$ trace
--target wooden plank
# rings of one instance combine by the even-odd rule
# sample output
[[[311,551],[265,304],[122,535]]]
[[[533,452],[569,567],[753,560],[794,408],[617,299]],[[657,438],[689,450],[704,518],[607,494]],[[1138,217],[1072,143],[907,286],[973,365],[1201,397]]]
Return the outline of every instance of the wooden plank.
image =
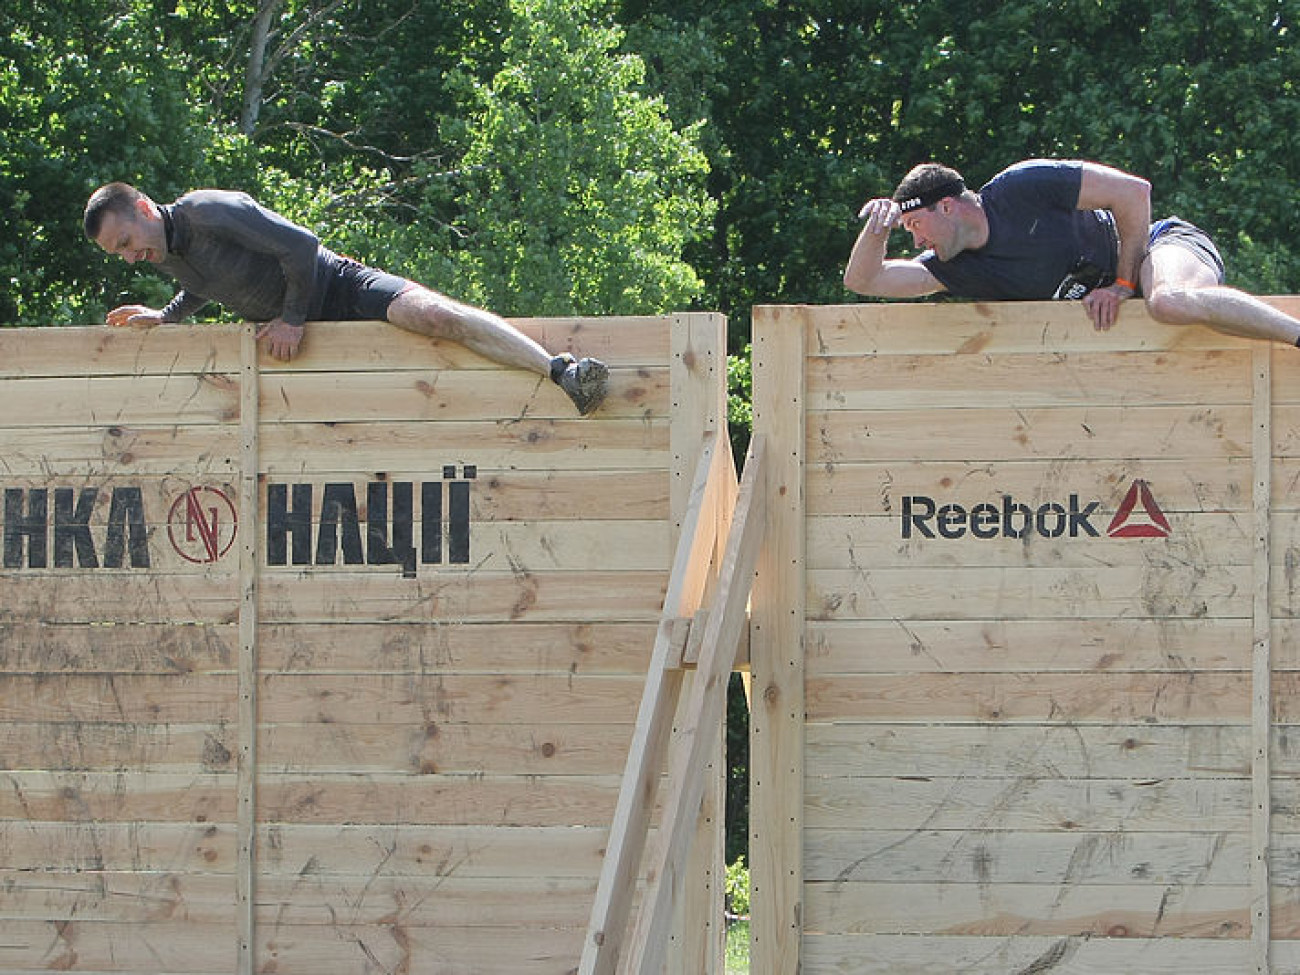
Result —
[[[1194,673],[1156,674],[978,674],[838,675],[807,680],[807,713],[809,721],[866,720],[937,722],[1120,723],[1198,723],[1216,725],[1248,722],[1251,712],[1251,682],[1248,674],[1230,672]]]
[[[214,724],[103,721],[55,720],[48,712],[32,723],[0,722],[0,755],[6,768],[44,769],[55,772],[94,771],[222,772],[233,771],[235,739],[233,715]]]
[[[669,515],[668,487],[663,469],[643,468],[620,470],[520,470],[479,468],[469,483],[470,518],[475,522],[562,521],[664,521]],[[52,474],[5,476],[4,489],[23,491],[23,509],[30,510],[32,490],[44,490],[49,524],[53,526],[57,490],[72,490],[71,505],[79,505],[83,489],[95,492],[88,520],[94,536],[102,535],[116,490],[127,488],[138,493],[145,525],[165,531],[177,502],[194,488],[218,491],[237,503],[235,477],[208,478],[179,471],[162,474],[144,474],[127,468],[94,477]],[[294,474],[272,480],[281,486],[289,485],[286,505],[292,509],[292,487],[305,485],[310,488],[312,519],[318,523],[327,485],[350,485],[361,513],[366,512],[368,485],[377,481],[391,485],[404,482],[414,485],[416,525],[420,524],[419,485],[428,480],[446,480],[442,466],[430,467],[426,456],[422,468],[414,471],[388,468],[381,472],[337,472],[333,474]],[[150,553],[155,552],[164,539],[151,539]],[[463,464],[455,464],[456,479],[462,479]],[[264,482],[259,497],[264,503],[268,494]]]
[[[1199,458],[1193,465],[1182,459],[1056,457],[1033,460],[940,460],[914,461],[904,457],[874,462],[845,462],[842,458],[807,470],[810,516],[878,513],[899,517],[902,497],[915,494],[965,504],[1001,503],[1004,494],[1034,506],[1077,493],[1088,501],[1099,499],[1108,519],[1114,512],[1135,479],[1147,480],[1164,514],[1225,512],[1244,513],[1250,510],[1251,474],[1236,457]],[[1291,483],[1300,473],[1295,465],[1279,465],[1274,486]]]
[[[1253,637],[1251,691],[1252,779],[1251,860],[1249,908],[1249,932],[1256,975],[1267,975],[1271,970],[1269,958],[1271,938],[1269,856],[1271,840],[1271,785],[1270,744],[1273,717],[1271,675],[1272,598],[1270,541],[1271,531],[1272,436],[1271,347],[1262,343],[1254,347],[1252,359],[1253,423],[1252,459],[1253,479]]]
[[[209,570],[200,574],[178,575],[150,574],[146,571],[108,571],[92,573],[0,573],[0,600],[15,620],[39,620],[52,624],[76,624],[96,626],[172,623],[220,625],[237,623],[238,610],[237,579],[232,573]]]
[[[567,351],[577,356],[592,356],[603,359],[610,366],[660,364],[672,359],[673,328],[684,316],[676,315],[665,328],[665,318],[661,316],[647,316],[522,318],[510,319],[511,323],[554,353]],[[698,317],[725,322],[721,315],[701,313]]]
[[[260,566],[258,532],[247,530],[238,535],[239,604],[239,635],[236,764],[236,822],[237,864],[235,874],[235,891],[237,934],[237,971],[242,975],[252,975],[257,968],[257,924],[255,914],[257,898],[257,872],[256,857],[259,701],[258,630],[259,624]],[[239,509],[247,526],[259,526],[260,426],[260,385],[256,331],[248,326],[241,333]]]
[[[537,876],[506,878],[467,878],[446,874],[430,885],[408,877],[389,877],[381,868],[370,876],[332,877],[313,874],[308,884],[300,876],[282,875],[260,878],[258,926],[270,933],[289,927],[316,927],[321,938],[334,939],[340,926],[391,926],[409,934],[421,931],[528,930],[538,933],[556,929],[577,930],[587,915],[595,888],[595,878],[564,878]],[[523,969],[526,955],[518,960]]]
[[[0,334],[0,378],[118,375],[138,376],[195,373],[236,373],[240,367],[240,326],[189,324],[146,330],[101,327],[4,329]],[[69,355],[69,348],[76,348],[77,355]]]
[[[686,487],[694,445],[708,432],[715,432],[718,449],[713,477],[717,480],[707,517],[713,524],[715,560],[727,525],[735,483],[734,468],[726,426],[727,324],[723,316],[697,313],[675,316],[672,348],[674,368],[673,402],[676,409],[672,435],[674,446],[674,513],[682,513],[689,502]],[[724,966],[725,943],[722,926],[725,831],[722,796],[727,772],[721,758],[723,731],[721,721],[709,733],[716,762],[703,773],[709,777],[706,797],[696,821],[690,856],[675,905],[670,952],[665,961],[666,971],[697,971],[702,975],[720,975]],[[668,778],[680,767],[682,734],[669,738]],[[653,836],[647,836],[647,848],[654,849]],[[653,885],[656,879],[647,875],[646,884]],[[684,706],[679,694],[678,711]]]
[[[1275,403],[1271,411],[1270,424],[1273,430],[1273,456],[1280,459],[1294,460],[1300,453],[1300,405],[1289,403]]]
[[[575,414],[570,399],[548,379],[520,370],[500,369],[491,373],[481,369],[424,369],[401,372],[309,372],[278,373],[269,376],[261,396],[265,422],[350,422],[418,419],[431,422],[483,416],[569,419]],[[670,404],[668,367],[627,367],[611,363],[607,395],[599,414],[602,421],[616,417],[644,419],[667,416]]]
[[[956,777],[975,769],[991,779],[1040,774],[1045,768],[1066,779],[1115,778],[1145,781],[1166,778],[1248,778],[1250,773],[1250,732],[1244,719],[1240,724],[1181,725],[1079,724],[909,723],[885,721],[868,723],[809,724],[807,728],[807,772],[811,777]],[[1294,771],[1298,760],[1294,755],[1284,767]]]
[[[470,491],[471,518],[480,521],[540,520],[553,521],[597,521],[611,519],[652,519],[665,522],[670,514],[669,490],[664,471],[652,469],[630,469],[613,471],[539,471],[483,470]]]
[[[424,675],[408,675],[322,674],[300,677],[278,674],[261,677],[261,713],[263,722],[302,722],[384,724],[426,729],[430,722],[465,722],[494,724],[514,721],[524,724],[567,722],[604,724],[624,721],[634,713],[641,696],[642,680],[635,675],[570,677],[566,675],[462,675],[436,672]]]
[[[1073,620],[1068,641],[1061,638],[1061,623],[1055,619],[828,620],[808,623],[808,672],[815,675],[885,673],[1162,672],[1247,671],[1250,657],[1251,620],[1241,619],[1099,618]]]
[[[806,880],[821,886],[823,897],[835,896],[838,885],[850,882],[872,884],[878,897],[889,887],[897,887],[899,907],[914,905],[919,885],[942,885],[944,890],[987,885],[1003,892],[1026,886],[1055,889],[1036,906],[1055,909],[1057,891],[1104,887],[1166,892],[1172,887],[1234,889],[1236,908],[1244,907],[1242,892],[1248,880],[1249,841],[1242,833],[1187,833],[969,830],[954,831],[924,830],[915,832],[885,829],[834,829],[806,831]],[[882,917],[899,908],[885,908]]]
[[[1080,569],[989,567],[854,569],[809,569],[807,575],[809,618],[820,620],[845,619],[1018,619],[1022,618],[1095,619],[1134,617],[1199,619],[1204,617],[1250,619],[1252,597],[1250,567],[1207,564],[1166,570],[1123,566],[1100,572]]]
[[[290,623],[263,627],[261,668],[266,672],[381,673],[427,673],[434,668],[454,672],[499,673],[625,674],[642,670],[656,631],[654,622],[530,623],[526,628],[514,623],[468,623],[418,620],[404,623],[360,623],[352,624]],[[159,623],[79,624],[8,623],[0,626],[0,674],[127,674],[167,676],[234,673],[237,635],[235,624],[173,626]]]
[[[180,912],[194,920],[230,920],[235,848],[233,828],[224,824],[113,822],[38,822],[18,820],[0,822],[0,852],[4,863],[0,893],[0,917],[41,916],[43,910],[86,918],[146,919]],[[182,904],[173,883],[181,875],[196,878]],[[84,898],[84,909],[77,910],[77,899]]]
[[[436,437],[427,423],[403,421],[337,424],[291,424],[266,428],[262,434],[266,473],[276,477],[339,469],[340,458],[347,457],[347,469],[381,470],[396,467],[419,471],[422,461],[438,472],[447,463],[471,464],[483,469],[571,470],[624,469],[653,466],[668,447],[668,423],[662,419],[606,419],[597,424],[578,419],[522,419],[517,422],[450,420],[438,423]]]
[[[466,707],[463,724],[441,714],[405,725],[390,723],[362,724],[350,718],[346,725],[333,721],[263,726],[260,733],[260,761],[268,773],[291,772],[306,768],[335,772],[415,772],[421,774],[469,773],[519,775],[612,775],[620,773],[631,734],[630,723],[568,723],[568,714],[562,720],[540,723],[512,709],[505,724],[486,723],[491,716],[480,718]],[[574,705],[581,710],[588,705],[603,706],[603,700],[590,692]]]
[[[107,520],[95,516],[82,535],[89,554],[74,548],[56,557],[53,540],[61,534],[48,523],[40,556],[28,539],[7,572],[57,574],[72,581],[118,569],[206,577],[237,564],[240,515],[232,495],[200,494],[195,501],[203,509],[191,517],[183,490],[175,494],[177,508],[156,507],[129,532],[141,536],[138,548],[119,548],[114,557]],[[471,519],[467,522],[468,556],[475,570],[527,573],[563,569],[589,569],[596,563],[609,571],[640,570],[666,571],[670,562],[669,524],[644,520],[580,520],[495,523]],[[286,527],[277,538],[282,547],[274,565],[263,564],[263,573],[294,573],[345,565],[349,532],[354,539],[360,563],[346,566],[351,571],[366,570],[366,561],[384,560],[378,571],[393,573],[393,558],[422,567],[457,567],[443,561],[450,558],[449,530],[443,524],[434,557],[423,555],[425,523],[419,516],[401,523],[411,545],[403,552],[391,552],[397,525],[384,518],[368,525],[364,487],[356,497],[359,519],[340,525],[340,518],[308,525],[302,542]],[[247,515],[242,518],[247,534],[257,533]]]
[[[1179,404],[1249,404],[1250,398],[1251,350],[1244,348],[1228,350],[1204,349],[1151,352],[1077,352],[1067,355],[1052,351],[998,355],[911,355],[808,357],[809,411],[834,410],[960,409],[1001,407],[1032,408],[1066,405],[1136,407]]]
[[[297,475],[272,480],[284,495],[276,501],[281,510],[306,517],[317,527],[327,495],[344,496],[350,491],[362,521],[368,517],[370,486],[379,484],[385,487],[381,497],[391,505],[400,484],[408,484],[412,497],[411,524],[418,539],[425,515],[422,493],[427,484],[454,480],[467,484],[470,524],[481,531],[489,523],[562,523],[571,530],[574,522],[597,523],[603,531],[607,522],[649,523],[666,521],[669,509],[665,470],[645,469],[602,471],[525,471],[475,468],[471,478],[464,477],[465,465],[450,465],[455,478],[448,478],[446,468],[405,471],[388,469],[382,472]],[[129,486],[140,489],[146,524],[166,526],[171,508],[184,493],[194,487],[218,490],[233,498],[236,490],[228,483],[188,484],[173,476],[161,479],[129,478]],[[98,489],[91,524],[98,527],[106,523],[113,487],[127,478],[114,478],[92,486]],[[305,492],[309,504],[299,504],[294,492]],[[258,499],[265,504],[269,493],[265,483]],[[501,529],[519,531],[519,525],[503,525]]]
[[[695,822],[705,791],[705,772],[718,740],[713,736],[725,717],[727,688],[741,631],[747,624],[746,610],[764,531],[767,474],[763,466],[765,441],[760,433],[751,442],[716,587],[705,623],[699,658],[682,719],[681,731],[685,753],[670,782],[659,844],[649,867],[657,882],[638,920],[638,931],[631,948],[635,970],[651,975],[662,970],[671,920],[671,906],[683,873]]]
[[[427,673],[433,671],[476,673],[557,673],[571,675],[639,673],[644,670],[656,634],[655,620],[629,621],[529,622],[527,626],[507,621],[475,623],[433,618],[401,622],[332,624],[328,623],[286,623],[263,625],[261,632],[263,672],[382,673]]]
[[[414,580],[402,578],[394,566],[375,566],[371,572],[333,571],[270,573],[263,579],[261,601],[265,622],[414,622],[434,620],[442,623],[515,621],[582,622],[653,620],[659,609],[666,580],[663,572],[563,571],[543,574],[475,573],[466,568],[436,572]],[[47,577],[0,575],[0,598],[14,616],[63,623],[235,623],[238,606],[235,575],[212,572],[193,576],[108,573],[87,577],[84,573],[66,586],[50,587]]]
[[[409,823],[413,825],[552,826],[605,825],[613,814],[618,786],[617,776],[485,776],[475,773],[452,775],[356,775],[300,771],[263,777],[259,784],[260,820],[323,825],[344,823],[373,824]],[[131,772],[126,773],[21,771],[6,772],[6,791],[0,795],[0,817],[73,822],[131,822],[234,823],[236,810],[234,774]]]
[[[1021,776],[1008,778],[932,779],[893,778],[883,790],[881,780],[868,778],[808,780],[805,802],[808,829],[860,827],[863,822],[880,822],[892,829],[968,829],[1116,831],[1218,833],[1244,830],[1249,817],[1250,791],[1248,780],[1166,779],[1143,781],[1088,779],[1076,781]]]
[[[1273,795],[1272,828],[1278,835],[1300,832],[1300,784],[1293,777],[1278,775],[1274,780],[1271,787]]]
[[[1197,326],[1178,328],[1154,322],[1138,302],[1127,303],[1117,326],[1105,332],[1096,332],[1082,307],[1047,301],[1042,302],[864,303],[817,307],[815,354],[847,356],[924,353],[964,356],[1043,352],[1061,353],[1221,349],[1232,350],[1249,346],[1249,342]],[[1275,306],[1297,313],[1295,297],[1267,297]],[[768,314],[793,317],[805,309],[795,306],[774,307]]]
[[[1250,837],[1243,831],[1190,835],[1183,833],[969,830],[961,831],[839,829],[807,831],[808,880],[830,883],[852,880],[876,883],[980,884],[1123,885],[1196,886],[1201,884],[1236,887],[1242,892],[1240,904],[1246,905],[1250,866]],[[1271,855],[1275,898],[1289,903],[1300,868],[1296,861],[1297,839],[1293,838]]]
[[[258,861],[264,878],[343,877],[355,879],[371,878],[378,872],[393,878],[409,878],[413,889],[436,888],[444,877],[493,878],[509,882],[531,878],[582,879],[593,882],[599,873],[607,832],[606,826],[501,827],[494,825],[413,825],[401,823],[379,825],[299,824],[267,824],[259,832]]]
[[[1168,567],[1205,562],[1212,552],[1215,565],[1253,565],[1248,518],[1243,514],[1181,514],[1165,512],[1170,529],[1169,537],[1132,539],[1107,537],[1107,527],[1116,511],[1101,509],[1085,520],[1098,537],[1092,537],[1076,523],[1071,537],[1068,502],[1045,516],[1043,523],[1051,529],[1063,528],[1060,538],[1044,537],[1033,528],[1023,529],[1024,515],[1012,514],[1010,531],[1026,531],[1023,538],[1007,537],[1001,499],[990,507],[1000,523],[983,531],[996,533],[995,537],[977,538],[970,533],[970,512],[982,502],[962,499],[960,519],[950,530],[959,537],[943,538],[940,518],[934,514],[951,503],[935,498],[898,514],[809,518],[807,522],[809,568],[832,569],[847,565],[886,570],[888,566],[1011,566],[1089,568],[1103,571],[1120,566]],[[1074,509],[1086,509],[1091,499],[1082,499]],[[935,537],[923,537],[926,530]]]
[[[435,438],[425,421],[287,424],[263,430],[265,474],[285,481],[305,474],[358,469],[438,472],[447,464],[474,465],[480,469],[569,470],[619,470],[645,468],[667,449],[667,422],[659,418],[603,420],[599,426],[575,418],[551,419],[540,418],[505,424],[489,420],[440,420]],[[216,425],[156,426],[132,423],[85,427],[0,428],[10,473],[26,478],[53,473],[66,478],[99,478],[127,473],[157,476],[184,469],[194,480],[230,478],[237,468],[238,446],[236,428]]]
[[[710,740],[703,775],[706,781],[687,861],[681,872],[683,882],[674,898],[670,936],[662,967],[665,975],[680,971],[697,971],[702,975],[723,975],[726,967],[726,916],[725,889],[727,832],[726,828],[727,788],[730,774],[726,756],[726,722],[720,719],[705,731]],[[714,516],[719,527],[713,556],[716,566],[721,560],[731,528],[739,486],[734,474],[728,477],[728,469],[734,472],[735,462],[728,435],[719,442],[725,455],[720,491],[716,492]],[[676,730],[670,745],[667,789],[677,779],[687,756],[685,724],[681,719],[690,699],[684,696],[679,702]],[[686,666],[698,665],[703,633],[704,610],[696,612],[683,656]],[[667,837],[662,829],[647,842],[650,858]],[[716,602],[717,581],[706,589],[706,600]],[[698,673],[688,670],[685,679],[689,687],[699,678]],[[634,908],[638,922],[648,914],[644,909]],[[633,941],[639,941],[639,932],[633,929]]]
[[[439,621],[445,623],[512,620],[518,622],[584,622],[652,620],[662,605],[667,579],[663,572],[558,571],[544,574],[454,571],[450,570],[412,580],[401,578],[388,567],[389,572],[361,575],[351,573],[315,574],[300,579],[288,574],[270,574],[263,580],[263,620],[269,622]]]
[[[413,975],[472,972],[476,975],[571,975],[582,937],[581,928],[516,928],[512,926],[461,928],[431,928],[410,926],[401,914],[388,924],[364,925],[339,921],[325,937],[319,925],[278,925],[268,931],[262,952],[275,961],[279,975],[311,975],[322,972],[409,972]]]
[[[10,925],[19,922],[46,925],[46,944],[57,943],[57,929],[70,926],[74,929],[81,923],[95,923],[100,930],[151,930],[160,922],[177,921],[198,926],[216,926],[233,931],[233,879],[229,873],[206,872],[177,857],[175,869],[153,873],[88,867],[83,871],[51,870],[48,863],[34,870],[0,870],[0,917],[5,931],[0,936],[0,964],[7,975],[14,970],[6,964],[5,950],[28,947],[9,940]],[[157,971],[147,967],[137,971]],[[83,971],[78,965],[70,970]]]
[[[468,560],[474,572],[492,571],[528,575],[559,570],[650,571],[667,572],[671,560],[670,525],[646,520],[590,521],[477,522],[471,519],[468,525]],[[412,548],[408,557],[422,570],[445,568],[453,571],[460,567],[453,563],[422,561],[423,520],[408,522]],[[302,572],[322,568],[319,562],[313,565],[296,565],[293,537],[286,530],[282,557],[276,565],[263,568],[264,575]],[[333,549],[334,565],[324,565],[327,571],[347,558],[338,542],[343,533],[331,523],[327,542]],[[310,560],[320,560],[321,532],[319,522],[311,528],[311,539],[304,554]],[[368,560],[372,555],[367,526],[363,523],[355,530],[360,557]],[[386,523],[384,545],[390,545],[392,525]],[[450,553],[444,548],[439,557],[447,559]],[[380,570],[392,574],[391,564]]]
[[[1062,456],[1092,460],[1138,456],[1150,459],[1179,459],[1202,462],[1249,455],[1251,438],[1251,412],[1248,406],[1150,406],[1135,408],[1092,406],[1018,409],[975,408],[949,411],[939,424],[933,411],[921,409],[888,411],[840,411],[808,414],[808,464],[813,465],[902,457],[912,461],[942,461],[965,457],[976,462],[1046,460]],[[1300,451],[1300,436],[1294,444],[1281,444]]]
[[[15,722],[39,722],[57,715],[57,720],[137,724],[164,723],[203,723],[216,724],[234,719],[236,709],[237,683],[229,675],[219,674],[150,675],[90,674],[63,675],[55,680],[39,675],[0,675],[0,720]]]
[[[1234,939],[1166,938],[1145,939],[1060,936],[989,937],[944,935],[928,936],[900,935],[807,935],[804,949],[809,971],[831,975],[931,975],[939,971],[959,971],[966,975],[1050,972],[1061,975],[1139,971],[1146,975],[1222,975],[1243,970],[1247,957],[1248,943]]]
[[[239,417],[239,374],[200,372],[195,374],[177,373],[159,376],[56,377],[6,380],[5,385],[6,406],[5,429],[110,426],[121,423],[199,425],[231,423]]]
[[[6,329],[0,337],[0,377],[171,374],[175,372],[237,372],[241,324],[198,323],[139,330],[98,327]],[[290,363],[280,363],[261,350],[260,362],[263,372],[339,370],[391,373],[428,368],[455,370],[477,369],[500,370],[498,366],[455,343],[438,341],[379,322],[312,322],[300,354]],[[669,359],[669,339],[663,316],[625,316],[597,318],[512,318],[512,325],[541,342],[550,351],[602,357],[613,367],[662,365]],[[83,353],[69,358],[68,346],[77,346]]]
[[[163,624],[114,625],[105,623],[64,625],[27,620],[0,624],[0,672],[17,674],[96,673],[178,674],[228,672],[233,666],[237,633],[233,625],[197,625],[180,628]]]
[[[1166,884],[1001,884],[988,882],[945,884],[943,898],[933,896],[933,885],[900,883],[817,882],[806,884],[807,924],[810,931],[853,934],[942,934],[1015,937],[1030,936],[1083,936],[1121,938],[1246,938],[1250,929],[1249,916],[1242,887],[1199,883],[1173,894]]]
[[[0,428],[0,443],[4,444],[7,476],[30,478],[104,479],[131,475],[164,476],[176,471],[185,471],[185,482],[212,480],[219,482],[233,477],[238,468],[238,433],[233,425],[154,426],[135,424],[109,424],[80,428]]]
[[[716,432],[704,437],[680,531],[658,630],[638,708],[628,759],[622,778],[606,856],[581,953],[579,971],[584,975],[614,975],[621,956],[637,869],[645,847],[649,807],[656,794],[659,774],[665,759],[681,684],[680,669],[674,665],[673,621],[692,615],[703,597],[717,525],[713,524],[711,497],[718,487],[721,452],[715,445]]]
[[[234,927],[232,923],[202,923],[157,918],[146,925],[73,920],[52,923],[42,920],[15,920],[6,922],[4,934],[0,938],[0,963],[8,973],[24,970],[129,971],[164,971],[181,975],[205,975],[234,969]]]
[[[810,340],[808,316],[800,310],[756,307],[753,314],[754,432],[766,436],[768,457],[766,487],[768,520],[754,588],[750,647],[753,690],[750,735],[750,818],[751,922],[750,937],[751,967],[765,975],[796,975],[801,969],[803,897],[802,833],[805,825],[803,737],[805,581],[804,577],[805,347]]]
[[[235,812],[234,775],[203,772],[144,772],[134,768],[124,772],[58,772],[43,770],[12,770],[5,772],[6,788],[0,794],[0,819],[23,819],[60,822],[126,822],[233,823]]]

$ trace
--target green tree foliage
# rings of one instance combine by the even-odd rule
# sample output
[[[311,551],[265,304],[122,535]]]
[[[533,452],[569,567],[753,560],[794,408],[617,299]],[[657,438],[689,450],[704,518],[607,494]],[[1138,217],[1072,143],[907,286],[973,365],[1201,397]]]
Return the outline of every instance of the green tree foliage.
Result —
[[[201,113],[188,101],[184,67],[167,53],[161,30],[148,5],[56,4],[38,0],[0,11],[0,185],[0,272],[7,286],[0,294],[0,322],[33,324],[82,320],[126,282],[125,272],[109,268],[88,251],[80,228],[81,207],[92,188],[107,180],[128,177],[167,191],[189,176],[212,144]]]
[[[694,270],[679,255],[711,218],[713,205],[704,192],[705,157],[695,144],[695,127],[675,131],[660,100],[641,93],[645,69],[639,56],[615,53],[622,32],[611,23],[599,24],[592,0],[511,0],[510,30],[503,43],[504,64],[489,84],[472,87],[475,110],[461,131],[466,143],[461,173],[464,243],[459,255],[470,295],[508,314],[599,314],[664,311],[688,304],[703,288]]]
[[[847,300],[839,279],[862,199],[887,191],[910,165],[927,157],[949,160],[977,184],[1011,161],[1031,155],[1078,155],[1127,167],[1153,180],[1157,212],[1176,213],[1210,227],[1225,252],[1234,284],[1274,293],[1300,289],[1300,257],[1290,238],[1300,191],[1295,7],[1280,0],[971,0],[966,4],[825,0],[455,0],[434,4],[397,0],[175,0],[159,5],[137,0],[23,0],[0,11],[0,275],[0,321],[80,321],[141,284],[141,275],[88,253],[76,230],[81,201],[99,180],[127,177],[161,198],[201,183],[247,188],[341,241],[352,253],[508,304],[511,310],[656,308],[689,302],[731,315],[734,349],[743,347],[751,305],[762,302]],[[245,78],[260,67],[256,123],[248,126]],[[251,56],[259,12],[269,30],[260,60]]]
[[[6,31],[0,50],[0,215],[0,271],[9,286],[0,298],[0,322],[26,324],[93,321],[127,295],[158,303],[171,290],[166,283],[100,256],[79,233],[80,209],[91,189],[108,179],[126,179],[162,201],[199,184],[248,190],[353,255],[515,314],[567,311],[606,313],[655,312],[687,304],[703,285],[680,252],[709,224],[713,205],[702,187],[707,161],[697,145],[698,129],[672,127],[659,100],[644,90],[642,66],[635,54],[612,54],[622,35],[596,2],[453,0],[444,4],[413,4],[403,0],[237,0],[230,4],[185,0],[164,7],[137,0],[79,0],[59,8],[40,0],[0,12]]]
[[[664,91],[678,120],[697,117],[701,91],[707,99],[713,191],[719,206],[713,237],[692,255],[706,282],[705,304],[731,312],[733,348],[740,348],[748,331],[747,309],[756,303],[852,301],[839,278],[858,226],[854,216],[863,200],[887,193],[910,166],[932,158],[957,166],[976,186],[1013,161],[1036,155],[1086,157],[1130,169],[1152,179],[1157,213],[1176,213],[1210,228],[1226,254],[1231,281],[1254,291],[1300,290],[1300,263],[1291,236],[1300,192],[1296,86],[1300,73],[1294,6],[1275,0],[1017,0],[972,0],[959,6],[927,0],[899,3],[833,0],[624,0],[619,17],[655,72],[650,87]],[[901,253],[908,243],[898,234],[893,245]]]

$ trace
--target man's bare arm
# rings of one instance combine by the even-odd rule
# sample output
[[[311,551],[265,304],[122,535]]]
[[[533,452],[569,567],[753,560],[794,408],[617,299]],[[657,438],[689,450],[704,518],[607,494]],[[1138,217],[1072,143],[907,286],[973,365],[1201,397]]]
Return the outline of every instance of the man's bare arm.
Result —
[[[898,223],[899,214],[898,205],[891,200],[878,198],[867,203],[859,214],[866,222],[854,246],[844,273],[845,286],[856,293],[878,297],[901,298],[919,297],[945,290],[943,286],[920,261],[905,259],[886,259],[885,254],[889,234]]]

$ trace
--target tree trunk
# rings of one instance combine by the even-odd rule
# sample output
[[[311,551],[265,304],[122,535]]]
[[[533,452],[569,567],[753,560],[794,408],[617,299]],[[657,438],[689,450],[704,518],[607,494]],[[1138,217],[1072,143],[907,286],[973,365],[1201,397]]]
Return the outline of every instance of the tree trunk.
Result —
[[[271,34],[271,26],[283,0],[261,0],[253,22],[245,73],[244,94],[240,120],[240,130],[245,136],[252,137],[259,118],[264,86],[269,74],[268,48]]]

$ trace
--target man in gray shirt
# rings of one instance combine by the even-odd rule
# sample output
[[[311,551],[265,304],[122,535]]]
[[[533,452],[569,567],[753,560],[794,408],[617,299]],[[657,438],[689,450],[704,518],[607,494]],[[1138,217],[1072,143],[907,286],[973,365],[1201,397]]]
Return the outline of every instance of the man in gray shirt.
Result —
[[[131,263],[146,260],[177,281],[182,288],[162,310],[132,304],[116,308],[106,316],[109,326],[147,327],[182,320],[213,300],[251,321],[262,322],[256,336],[276,359],[290,360],[302,341],[306,321],[381,319],[418,334],[452,340],[496,362],[549,377],[567,393],[583,416],[596,409],[606,396],[608,368],[596,359],[551,354],[497,315],[457,301],[412,281],[371,268],[326,249],[312,232],[259,205],[248,194],[219,190],[200,190],[186,194],[170,205],[157,203],[132,186],[117,181],[101,187],[89,198],[82,221],[87,238]]]

